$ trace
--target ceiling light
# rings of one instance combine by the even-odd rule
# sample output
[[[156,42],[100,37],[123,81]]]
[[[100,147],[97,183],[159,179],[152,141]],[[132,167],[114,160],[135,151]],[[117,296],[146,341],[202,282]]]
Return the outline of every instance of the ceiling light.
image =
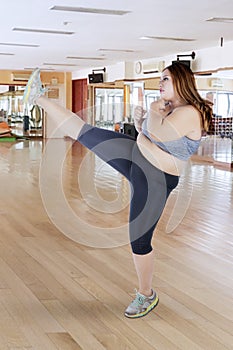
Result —
[[[139,39],[146,40],[150,40],[148,39],[155,40],[163,40],[178,41],[187,42],[194,41],[197,39],[188,38],[172,37],[155,36],[144,36]]]
[[[136,52],[136,51],[129,49],[104,49],[100,48],[102,49],[98,49],[98,51],[115,52],[120,52],[131,53]]]
[[[0,43],[0,46],[9,46],[24,47],[39,47],[39,45],[33,44],[27,44],[11,43]]]
[[[76,56],[68,56],[65,58],[69,59],[84,60],[102,60],[105,58],[101,57],[92,57]]]
[[[142,40],[151,40],[151,37],[145,36],[143,36],[138,39]]]
[[[111,15],[117,15],[119,16],[124,15],[128,13],[130,13],[130,11],[117,10],[105,9],[90,8],[80,7],[62,6],[54,6],[50,8],[50,10],[65,11],[71,12],[86,13],[96,14]]]
[[[37,68],[40,68],[38,66],[36,67],[24,67],[24,70],[29,71],[33,71]],[[43,66],[43,71],[53,71],[56,69],[52,68],[44,68]]]
[[[13,31],[28,32],[44,34],[55,34],[70,35],[75,33],[73,32],[65,31],[53,30],[41,29],[25,28],[14,28],[12,29]]]
[[[72,64],[62,63],[43,63],[43,65],[56,66],[78,66],[76,64]]]
[[[0,52],[0,55],[7,56],[14,56],[14,54],[12,53],[8,53]]]
[[[206,20],[206,21],[210,22],[214,22],[227,23],[233,23],[233,18],[231,17],[212,17]]]

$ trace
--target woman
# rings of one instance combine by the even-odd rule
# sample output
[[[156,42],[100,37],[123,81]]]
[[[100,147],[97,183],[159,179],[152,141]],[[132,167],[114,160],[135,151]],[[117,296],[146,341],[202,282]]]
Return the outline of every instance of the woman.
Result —
[[[129,136],[112,131],[97,128],[85,123],[81,118],[44,97],[44,90],[41,85],[39,69],[35,70],[31,77],[25,90],[24,101],[38,104],[51,116],[53,116],[59,125],[63,124],[63,130],[71,137],[90,149],[96,154],[126,177],[130,182],[132,190],[129,220],[129,230],[133,259],[138,278],[139,287],[135,298],[125,310],[125,316],[131,318],[143,317],[158,304],[159,299],[156,293],[152,288],[152,282],[154,259],[153,249],[151,243],[153,232],[165,206],[168,197],[172,190],[178,185],[179,177],[185,162],[198,148],[203,130],[207,130],[211,119],[212,111],[210,103],[201,98],[196,88],[194,76],[191,70],[185,65],[175,63],[163,70],[160,85],[161,100],[152,103],[149,115],[145,119],[142,108],[137,107],[135,115],[135,125],[139,133],[136,141]]]

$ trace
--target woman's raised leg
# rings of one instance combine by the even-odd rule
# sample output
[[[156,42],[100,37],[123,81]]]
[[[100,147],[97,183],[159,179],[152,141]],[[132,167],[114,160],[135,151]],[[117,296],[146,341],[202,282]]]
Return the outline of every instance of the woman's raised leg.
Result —
[[[62,129],[66,136],[68,136],[76,140],[81,130],[85,123],[78,115],[65,108],[58,104],[43,96],[41,96],[36,99],[36,104],[43,108],[46,112],[48,115],[50,119],[54,121],[54,125],[56,125],[56,128],[62,128]]]
[[[54,128],[57,129],[61,128],[61,129],[65,135],[70,137],[76,139],[80,132],[80,131],[85,123],[83,120],[74,113],[49,99],[43,96],[47,90],[42,87],[42,83],[40,77],[40,70],[36,69],[32,74],[25,89],[24,94],[24,103],[36,104],[43,108],[48,114],[50,119],[53,120]]]

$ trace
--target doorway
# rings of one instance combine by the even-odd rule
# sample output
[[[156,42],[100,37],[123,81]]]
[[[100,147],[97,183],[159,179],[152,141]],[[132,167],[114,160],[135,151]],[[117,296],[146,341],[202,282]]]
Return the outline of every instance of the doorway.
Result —
[[[72,81],[72,112],[78,114],[86,123],[87,121],[87,100],[88,94],[87,83],[87,79],[78,79]]]

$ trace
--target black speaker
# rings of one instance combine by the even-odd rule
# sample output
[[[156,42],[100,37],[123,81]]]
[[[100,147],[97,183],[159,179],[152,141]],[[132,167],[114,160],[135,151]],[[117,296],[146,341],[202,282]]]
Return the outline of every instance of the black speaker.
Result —
[[[124,123],[123,126],[123,133],[128,135],[132,137],[132,138],[136,140],[138,133],[134,125],[135,124],[128,123]]]
[[[15,86],[9,86],[9,92],[15,92]]]
[[[89,74],[88,76],[89,84],[98,83],[103,83],[103,73],[94,73],[96,74],[92,73],[94,74]]]
[[[177,61],[172,61],[172,64],[178,64],[176,63],[180,64],[183,64],[189,67],[190,69],[191,67],[191,61],[187,60],[175,60]]]

